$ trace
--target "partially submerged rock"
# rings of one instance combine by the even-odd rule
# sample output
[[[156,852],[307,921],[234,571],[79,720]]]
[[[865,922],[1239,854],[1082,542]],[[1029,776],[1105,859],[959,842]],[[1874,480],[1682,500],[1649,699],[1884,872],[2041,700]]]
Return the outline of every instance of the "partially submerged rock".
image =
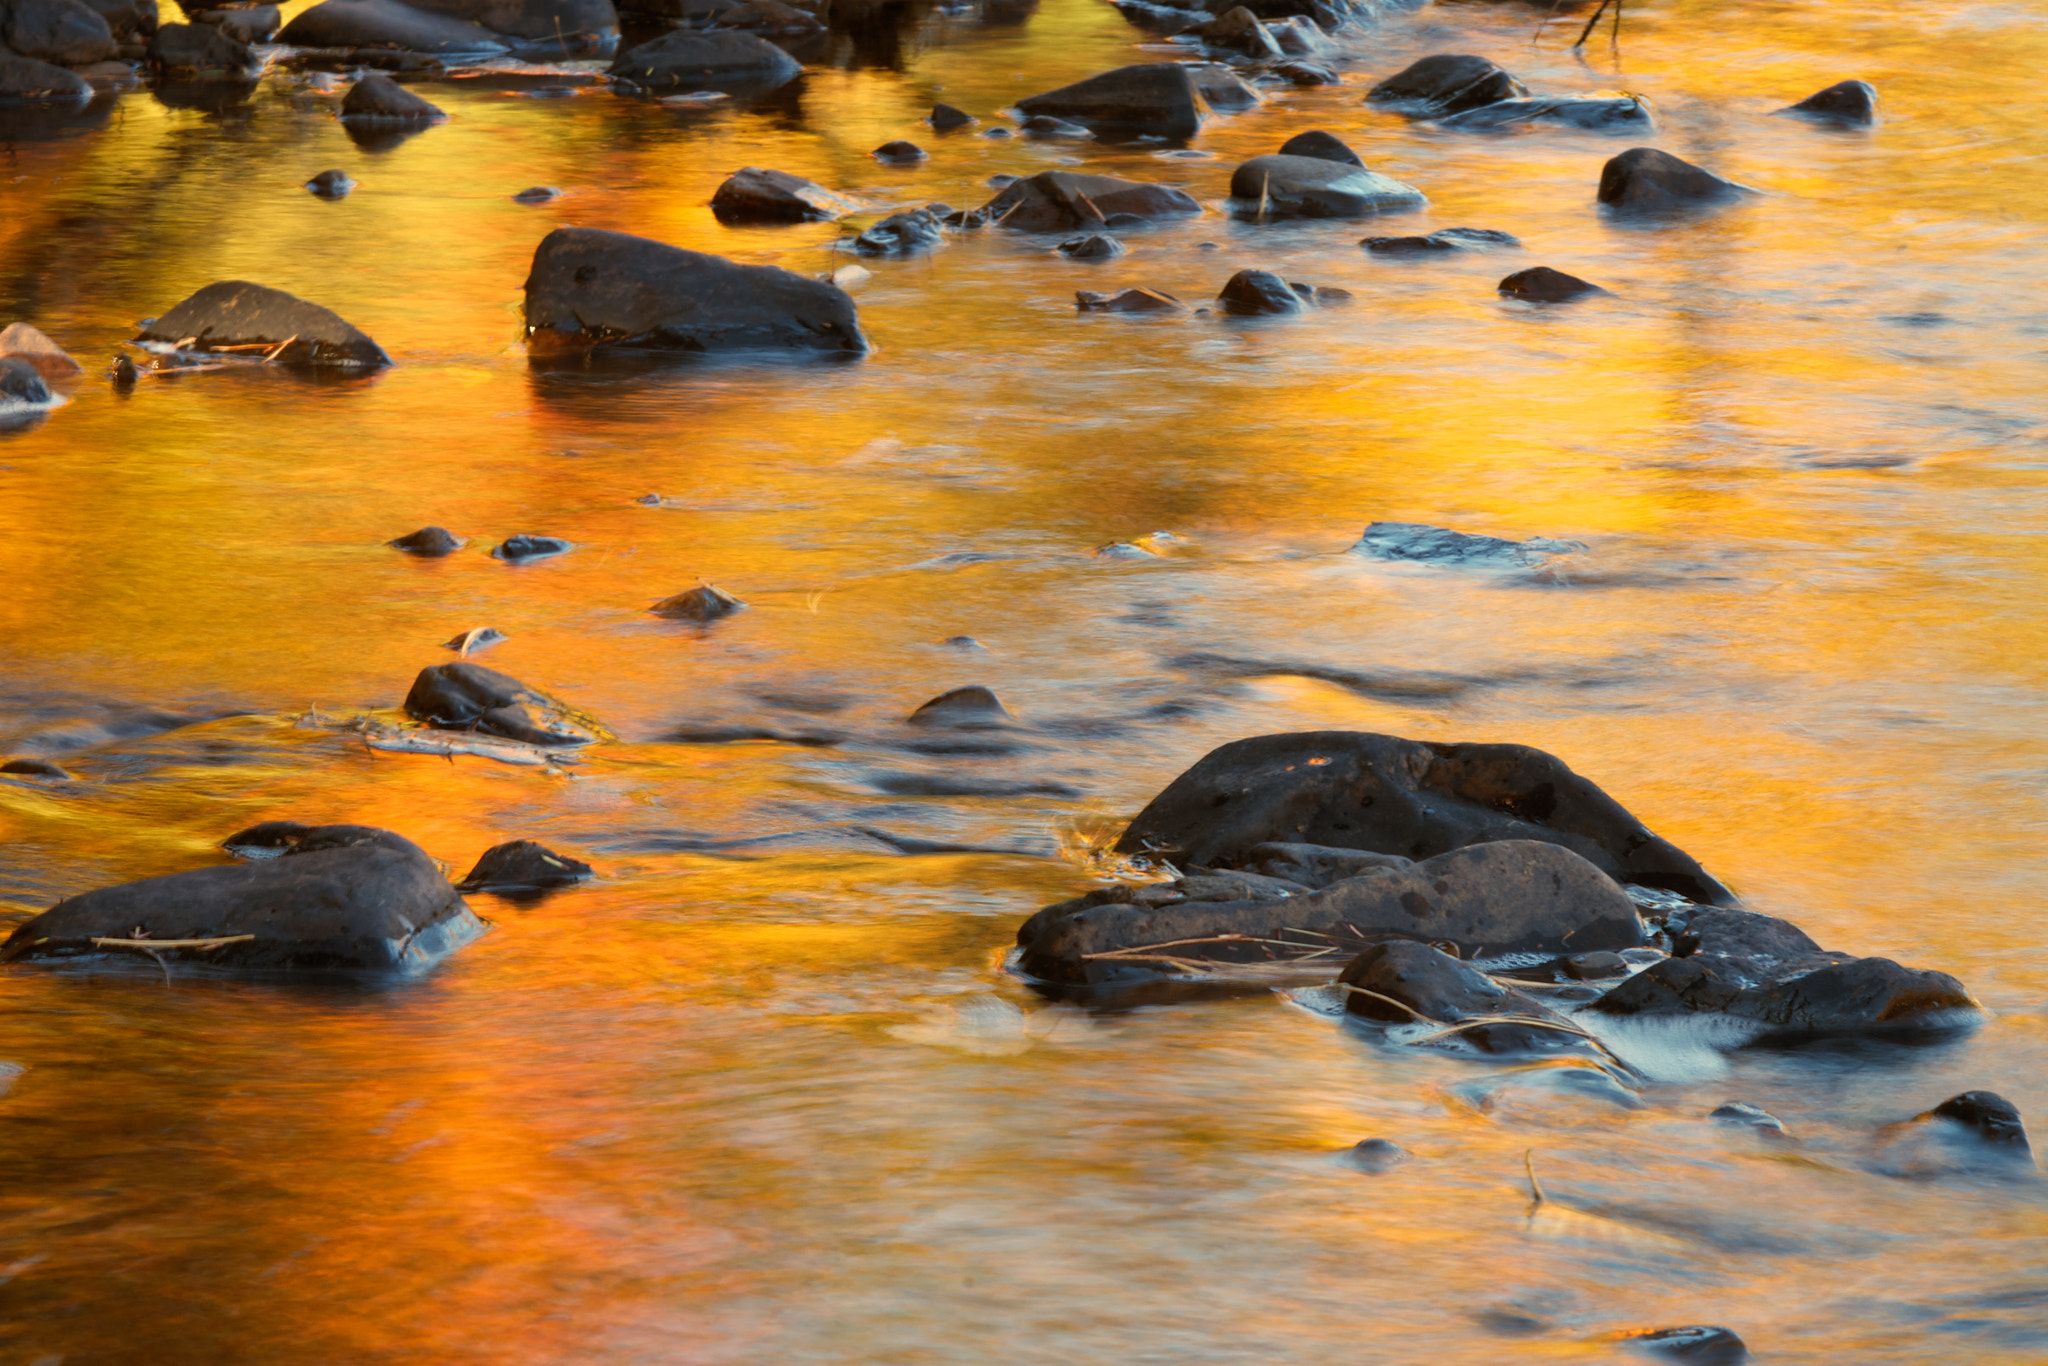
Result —
[[[753,33],[731,30],[696,31],[679,29],[618,55],[609,71],[614,79],[648,89],[716,89],[727,86],[770,88],[784,85],[801,73],[801,65],[788,53]]]
[[[136,340],[192,352],[237,354],[285,365],[374,369],[392,364],[389,356],[372,339],[329,310],[279,290],[243,281],[224,281],[204,287],[143,328]]]
[[[339,117],[346,120],[419,123],[432,122],[446,117],[438,107],[408,90],[384,74],[372,71],[363,73],[343,100]]]
[[[1183,191],[1164,185],[1065,171],[1048,171],[1009,183],[979,212],[988,222],[1025,231],[1063,231],[1101,227],[1126,218],[1136,222],[1200,213],[1201,205]]]
[[[1738,1366],[1752,1358],[1741,1338],[1729,1329],[1717,1326],[1687,1326],[1654,1330],[1625,1339],[1631,1347],[1648,1356],[1689,1366]]]
[[[978,122],[974,117],[955,107],[944,103],[937,103],[926,120],[935,131],[945,132],[971,126]]]
[[[1378,236],[1362,239],[1358,245],[1378,256],[1397,257],[1419,257],[1474,250],[1520,249],[1520,241],[1508,233],[1495,230],[1454,227],[1437,230],[1425,236]]]
[[[710,203],[714,214],[723,222],[781,222],[828,221],[859,211],[859,204],[802,177],[778,170],[748,167],[732,174],[718,189]]]
[[[1650,832],[1619,803],[1550,754],[1522,745],[1424,742],[1365,732],[1327,731],[1260,736],[1220,746],[1176,779],[1133,820],[1115,846],[1120,854],[1158,854],[1180,866],[1245,867],[1259,845],[1297,842],[1423,859],[1490,840],[1544,840],[1570,849],[1616,880],[1675,891],[1698,903],[1731,904],[1734,896],[1680,849]],[[1574,943],[1574,951],[1613,946]]]
[[[1413,940],[1386,940],[1368,947],[1349,962],[1337,979],[1340,985],[1359,988],[1346,994],[1345,1014],[1399,1025],[1415,1020],[1443,1024],[1476,1016],[1540,1010],[1530,998],[1512,993],[1484,973],[1426,943]]]
[[[1487,58],[1466,54],[1438,54],[1422,58],[1395,75],[1375,85],[1366,95],[1369,102],[1388,105],[1401,112],[1425,118],[1449,115],[1525,95],[1527,89],[1514,77]]]
[[[498,33],[456,15],[432,12],[428,7],[410,5],[397,0],[323,0],[296,15],[278,35],[280,41],[294,47],[351,54],[389,52],[489,57],[509,52],[513,45],[508,35]]]
[[[974,685],[956,689],[936,697],[921,705],[907,720],[909,725],[959,730],[972,730],[1005,728],[1015,725],[1015,718],[991,689]]]
[[[1873,85],[1861,80],[1845,80],[1822,90],[1787,108],[1776,112],[1783,115],[1793,115],[1853,127],[1866,127],[1877,123],[1879,110],[1878,95]]]
[[[1726,204],[1755,192],[1660,150],[1652,148],[1633,148],[1609,160],[1603,168],[1597,196],[1600,203],[1615,209],[1644,213],[1660,213]]]
[[[1177,63],[1163,62],[1121,67],[1056,90],[1018,100],[1015,108],[1027,115],[1041,114],[1076,121],[1099,133],[1129,136],[1154,135],[1177,141],[1191,137],[1200,129],[1201,117],[1194,84],[1186,69]]]
[[[316,174],[303,184],[303,188],[318,196],[329,199],[339,199],[345,197],[358,183],[345,172],[337,169],[331,169]]]
[[[911,164],[928,159],[928,154],[915,144],[904,140],[893,140],[878,147],[870,154],[877,160],[887,164]]]
[[[16,406],[42,407],[50,405],[56,401],[41,372],[27,361],[12,357],[0,359],[0,410]]]
[[[251,48],[221,30],[204,25],[166,24],[160,27],[149,44],[148,53],[150,64],[165,74],[182,78],[246,80],[257,64]]]
[[[32,58],[0,52],[0,101],[25,104],[82,104],[92,99],[92,87],[85,79],[69,69]]]
[[[1265,217],[1357,218],[1394,210],[1426,206],[1428,198],[1415,188],[1369,170],[1332,159],[1277,154],[1257,157],[1242,163],[1233,174],[1229,190],[1240,212]]]
[[[1538,266],[1513,273],[1500,281],[1497,290],[1501,296],[1529,302],[1550,303],[1564,303],[1590,296],[1610,293],[1605,289],[1582,279],[1548,267]]]
[[[1279,60],[1284,54],[1278,40],[1250,10],[1240,5],[1205,23],[1193,26],[1183,32],[1201,39],[1205,45],[1259,60]]]
[[[1240,316],[1281,315],[1301,312],[1309,303],[1296,288],[1273,272],[1258,270],[1239,270],[1227,281],[1218,295],[1218,301],[1226,313]]]
[[[0,947],[0,962],[113,953],[257,969],[424,969],[483,932],[483,925],[422,849],[392,832],[361,826],[304,827],[279,858],[150,877],[72,897],[19,926]]]
[[[1467,533],[1416,523],[1374,522],[1366,527],[1348,553],[1386,561],[1417,562],[1460,568],[1534,568],[1547,563],[1556,555],[1586,549],[1582,542],[1536,537],[1523,541]]]
[[[415,719],[440,729],[475,731],[538,746],[582,745],[609,738],[606,732],[588,717],[507,675],[464,660],[422,669],[405,699],[404,710]]]
[[[916,209],[891,215],[866,229],[853,239],[852,250],[866,256],[909,255],[943,246],[944,232],[939,219],[926,209]]]
[[[1202,100],[1213,110],[1220,113],[1237,113],[1254,107],[1262,102],[1262,97],[1231,68],[1218,63],[1204,63],[1187,66],[1188,76]]]
[[[70,780],[73,776],[59,765],[47,760],[35,758],[16,758],[0,763],[0,774],[27,777],[43,777],[61,780]]]
[[[1079,311],[1130,313],[1170,313],[1186,311],[1186,306],[1173,296],[1147,288],[1136,287],[1114,292],[1076,290],[1076,304]]]
[[[1277,153],[1281,156],[1295,158],[1310,158],[1363,168],[1364,163],[1355,152],[1334,135],[1318,130],[1310,130],[1296,135],[1284,142]]]
[[[517,534],[504,538],[491,552],[493,557],[508,563],[516,563],[561,555],[574,549],[573,543],[563,538],[537,534]]]
[[[1525,97],[1503,100],[1439,119],[1439,127],[1468,131],[1491,131],[1532,124],[1553,124],[1588,131],[1612,133],[1650,133],[1656,125],[1647,102],[1637,95],[1593,95],[1569,97]]]
[[[8,0],[0,6],[0,53],[60,67],[79,67],[113,58],[118,48],[106,18],[79,0]]]
[[[386,543],[390,546],[423,558],[441,558],[453,553],[466,542],[439,526],[428,526]]]
[[[658,616],[674,619],[708,622],[733,614],[745,608],[746,603],[710,584],[704,584],[656,602],[648,610]]]
[[[488,850],[457,887],[464,892],[484,890],[511,891],[535,890],[577,883],[590,877],[593,870],[587,863],[557,853],[534,841],[518,840],[497,845]]]
[[[48,336],[30,324],[18,322],[0,330],[0,357],[21,361],[31,366],[46,379],[63,380],[82,374],[84,369]]]
[[[839,287],[771,266],[749,266],[626,234],[585,228],[558,228],[539,243],[526,284],[525,318],[528,347],[536,357],[614,345],[697,353],[772,350],[858,356],[867,350],[853,300]]]
[[[1121,240],[1105,234],[1088,234],[1061,242],[1056,249],[1061,254],[1075,260],[1101,260],[1122,256],[1128,250]]]

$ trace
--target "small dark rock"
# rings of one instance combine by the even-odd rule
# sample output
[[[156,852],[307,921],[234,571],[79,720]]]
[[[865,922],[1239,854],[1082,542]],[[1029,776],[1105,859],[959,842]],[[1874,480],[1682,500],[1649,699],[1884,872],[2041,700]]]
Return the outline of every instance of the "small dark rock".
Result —
[[[492,556],[508,563],[514,563],[560,555],[574,549],[573,543],[560,538],[542,535],[521,534],[508,537],[492,550]]]
[[[463,631],[443,644],[443,648],[454,649],[461,657],[504,641],[508,636],[491,627],[480,627]]]
[[[1272,73],[1287,80],[1296,86],[1309,87],[1336,85],[1341,83],[1341,77],[1332,67],[1318,63],[1294,61],[1281,63],[1272,68]]]
[[[852,240],[853,251],[864,256],[909,255],[933,249],[943,244],[944,232],[940,219],[925,208],[893,214],[872,226]]]
[[[444,557],[461,548],[466,542],[439,526],[428,526],[386,543],[392,547],[420,557],[433,558]]]
[[[539,889],[570,884],[584,880],[593,873],[589,864],[555,853],[535,841],[519,840],[497,845],[485,852],[472,870],[457,886],[459,891]]]
[[[936,103],[926,122],[936,131],[945,132],[971,126],[979,121],[956,107],[943,103]]]
[[[1872,84],[1859,80],[1846,80],[1826,88],[1777,113],[1788,115],[1797,115],[1848,126],[1870,126],[1878,121],[1878,94]]]
[[[1189,28],[1186,33],[1201,38],[1208,46],[1243,55],[1258,60],[1276,60],[1285,55],[1277,39],[1249,9],[1238,5],[1206,23]]]
[[[915,144],[904,140],[896,140],[884,144],[873,151],[872,156],[879,161],[891,164],[906,164],[927,160],[928,154]]]
[[[1372,945],[1350,960],[1337,980],[1342,985],[1364,989],[1346,993],[1346,1014],[1389,1023],[1404,1024],[1415,1020],[1443,1024],[1474,1016],[1501,1014],[1534,1004],[1512,995],[1485,974],[1427,944],[1399,938]]]
[[[424,122],[444,118],[442,111],[431,103],[407,90],[388,76],[377,72],[365,72],[348,92],[341,105],[340,117],[345,120],[368,120]]]
[[[1366,95],[1369,102],[1389,105],[1416,116],[1438,116],[1457,113],[1525,95],[1523,84],[1488,59],[1472,55],[1437,54],[1423,58],[1374,87]]]
[[[0,764],[0,774],[54,778],[68,780],[73,776],[60,766],[47,760],[31,758],[16,758]]]
[[[991,690],[982,686],[967,686],[943,694],[924,703],[908,719],[908,724],[959,730],[1003,728],[1015,725],[1015,718]]]
[[[337,169],[331,169],[317,174],[304,184],[303,188],[323,198],[338,199],[346,196],[358,183],[345,172]]]
[[[1409,1160],[1410,1155],[1398,1145],[1384,1138],[1368,1138],[1359,1142],[1341,1154],[1341,1159],[1348,1165],[1362,1171],[1377,1173],[1388,1170]]]
[[[734,614],[747,605],[742,601],[708,583],[664,599],[648,608],[653,614],[667,618],[709,622]]]
[[[2014,1104],[1997,1093],[1986,1091],[1969,1091],[1953,1097],[1920,1116],[1920,1120],[1945,1120],[1969,1130],[1985,1143],[2031,1159],[2031,1148],[2019,1110]]]
[[[721,222],[773,221],[778,222],[828,221],[859,211],[859,204],[802,177],[782,171],[748,166],[728,177],[715,193],[710,206]]]
[[[138,382],[139,373],[132,359],[124,353],[115,355],[109,366],[109,375],[117,389],[125,390],[131,388]]]
[[[464,660],[422,669],[405,699],[404,709],[417,720],[441,729],[478,731],[534,745],[547,746],[588,744],[609,737],[594,722],[509,676]]]
[[[1235,169],[1229,190],[1241,213],[1256,213],[1262,217],[1289,216],[1320,218],[1353,218],[1426,205],[1427,197],[1413,187],[1361,167],[1333,159],[1287,155],[1256,156]]]
[[[1746,1127],[1761,1131],[1783,1134],[1787,1131],[1781,1120],[1758,1107],[1744,1102],[1728,1102],[1719,1106],[1708,1114],[1710,1119],[1723,1124]]]
[[[1608,979],[1622,975],[1627,967],[1627,963],[1618,952],[1602,951],[1572,955],[1563,960],[1562,969],[1565,976],[1575,981],[1591,981]]]
[[[1006,139],[1014,135],[1008,127],[994,127],[983,131],[981,136],[991,139]]]
[[[1114,258],[1125,254],[1127,249],[1123,242],[1114,237],[1102,234],[1092,234],[1066,240],[1059,244],[1057,251],[1074,260],[1098,260]]]
[[[957,635],[943,639],[938,643],[950,648],[965,650],[984,650],[988,647],[974,637],[969,635]]]
[[[1654,214],[1727,203],[1754,192],[1661,150],[1650,148],[1633,148],[1609,160],[1603,167],[1597,196],[1600,203],[1619,210]]]
[[[1556,555],[1586,549],[1582,542],[1536,537],[1523,541],[1459,532],[1426,524],[1385,522],[1369,523],[1347,553],[1388,561],[1424,563],[1444,567],[1469,568],[1533,568],[1547,563]]]
[[[1689,1326],[1658,1330],[1628,1338],[1629,1345],[1643,1352],[1691,1366],[1733,1366],[1750,1360],[1750,1353],[1741,1339],[1729,1329],[1712,1326]]]
[[[1272,272],[1257,270],[1241,270],[1231,277],[1217,297],[1225,312],[1241,316],[1292,314],[1302,311],[1305,303],[1290,284]]]
[[[1655,122],[1646,102],[1635,96],[1602,96],[1574,98],[1538,97],[1503,100],[1443,118],[1438,122],[1441,128],[1468,131],[1491,131],[1531,124],[1557,124],[1586,131],[1645,134],[1654,131]]]
[[[1528,302],[1551,303],[1565,303],[1589,296],[1608,294],[1607,290],[1577,277],[1546,267],[1538,266],[1519,271],[1503,279],[1497,287],[1501,296]]]
[[[513,202],[528,205],[536,205],[548,203],[561,196],[562,190],[553,187],[535,186],[523,190],[511,196]]]
[[[1201,213],[1201,205],[1186,193],[1168,186],[1065,171],[1047,171],[1012,183],[1003,188],[980,212],[991,222],[1007,228],[1030,231],[1085,230],[1109,226],[1113,220],[1127,214],[1145,220]]]
[[[1356,153],[1334,135],[1316,129],[1295,135],[1278,149],[1279,156],[1324,160],[1363,169],[1364,163]]]

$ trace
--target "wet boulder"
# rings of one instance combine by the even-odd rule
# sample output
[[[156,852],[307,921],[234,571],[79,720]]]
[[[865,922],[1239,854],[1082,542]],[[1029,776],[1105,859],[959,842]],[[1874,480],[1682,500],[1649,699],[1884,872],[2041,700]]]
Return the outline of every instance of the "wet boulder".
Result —
[[[1509,991],[1482,972],[1428,944],[1412,940],[1387,940],[1370,946],[1351,959],[1337,979],[1340,985],[1359,989],[1346,993],[1345,1012],[1352,1016],[1395,1024],[1417,1021],[1447,1023],[1479,1016],[1541,1010],[1530,998]]]
[[[475,731],[537,746],[583,745],[610,737],[592,720],[507,675],[465,660],[422,669],[403,703],[405,711],[415,719],[440,729]]]
[[[1549,753],[1522,745],[1425,742],[1366,732],[1326,731],[1268,735],[1236,741],[1215,749],[1170,784],[1132,821],[1115,846],[1123,854],[1159,853],[1181,866],[1245,867],[1256,845],[1297,842],[1423,859],[1491,840],[1546,841],[1569,848],[1618,881],[1673,890],[1699,903],[1732,904],[1733,895],[1680,849],[1650,832],[1619,803]],[[1573,952],[1616,945],[1573,943]]]
[[[2031,1161],[2032,1151],[2019,1110],[2013,1103],[1997,1093],[1986,1091],[1969,1091],[1952,1097],[1916,1118],[1918,1122],[1942,1121],[1957,1126],[1991,1148]]]
[[[1007,728],[1016,724],[1015,718],[991,689],[978,685],[959,688],[931,699],[920,706],[907,718],[907,725],[956,730],[973,730]]]
[[[343,198],[359,183],[345,172],[338,169],[331,169],[316,174],[302,185],[313,195],[332,200]]]
[[[24,359],[8,357],[0,359],[0,408],[17,405],[46,406],[53,402],[54,398],[41,371]]]
[[[90,100],[93,94],[91,85],[75,72],[40,60],[0,52],[0,101],[27,104],[81,104]]]
[[[485,852],[471,871],[458,885],[458,890],[465,892],[484,890],[528,891],[573,884],[589,878],[594,870],[586,863],[557,853],[534,841],[518,840],[497,845]]]
[[[106,19],[80,0],[0,0],[0,52],[57,66],[76,67],[106,60],[116,55],[117,45]]]
[[[1633,148],[1609,160],[1603,167],[1597,196],[1600,203],[1618,210],[1643,213],[1660,213],[1726,204],[1754,192],[1665,152],[1652,148]]]
[[[778,170],[747,167],[728,177],[715,193],[710,206],[721,222],[783,222],[828,221],[859,211],[859,204],[800,176]]]
[[[1246,859],[1250,867],[1267,876],[1288,880],[1312,889],[1322,889],[1348,878],[1366,875],[1384,869],[1409,867],[1413,861],[1400,856],[1300,843],[1275,842],[1254,846]]]
[[[244,44],[266,43],[276,36],[282,24],[282,13],[274,3],[213,10],[204,10],[190,14],[194,22],[216,28],[227,37]]]
[[[815,15],[777,0],[744,0],[717,13],[712,25],[716,28],[739,30],[785,38],[802,38],[824,32],[826,25]]]
[[[1537,266],[1513,273],[1499,282],[1496,290],[1502,297],[1537,303],[1564,303],[1609,292],[1600,286],[1552,268]]]
[[[1786,1127],[1780,1119],[1759,1107],[1745,1102],[1727,1102],[1716,1107],[1707,1117],[1715,1123],[1731,1127],[1747,1128],[1765,1134],[1785,1135]]]
[[[1202,212],[1200,204],[1184,192],[1165,185],[1064,171],[1048,171],[1009,183],[979,213],[989,222],[1024,231],[1065,231],[1103,227],[1119,219],[1152,220]]]
[[[944,231],[939,219],[926,209],[916,209],[891,215],[870,227],[853,239],[852,248],[857,254],[866,256],[911,255],[944,245]]]
[[[1654,131],[1655,122],[1646,100],[1626,94],[1572,97],[1527,97],[1503,100],[1439,119],[1439,127],[1467,131],[1491,131],[1535,124],[1557,125],[1592,132],[1646,134]]]
[[[159,26],[160,10],[156,0],[81,0],[105,21],[117,45],[131,43],[145,45]]]
[[[1177,313],[1186,311],[1186,306],[1173,296],[1147,288],[1136,287],[1118,291],[1076,291],[1076,310],[1087,312],[1135,313]]]
[[[877,147],[871,154],[876,160],[887,164],[906,165],[928,160],[928,154],[915,144],[905,140],[894,140]]]
[[[423,558],[440,558],[452,554],[465,543],[445,529],[437,526],[428,526],[386,543],[390,546]]]
[[[517,534],[507,537],[491,550],[492,557],[513,564],[562,555],[574,550],[574,544],[566,539],[552,536],[532,534]]]
[[[1087,125],[1049,115],[1041,114],[1025,117],[1020,126],[1022,131],[1035,139],[1061,138],[1088,139],[1094,136],[1093,132]],[[994,136],[996,130],[992,130],[989,136]]]
[[[1247,8],[1238,6],[1207,22],[1187,29],[1184,33],[1200,38],[1207,47],[1236,53],[1257,60],[1278,60],[1285,54],[1279,43],[1262,22]]]
[[[277,365],[374,369],[392,364],[391,359],[375,341],[331,311],[276,289],[243,281],[225,281],[206,286],[144,327],[136,341],[174,346],[177,350],[265,357]]]
[[[1341,84],[1341,76],[1331,67],[1321,63],[1301,61],[1291,61],[1278,64],[1271,69],[1271,74],[1300,87],[1310,87]]]
[[[1416,188],[1369,170],[1330,159],[1275,154],[1253,158],[1235,168],[1229,188],[1240,212],[1267,217],[1353,218],[1425,206],[1428,199]]]
[[[1025,115],[1048,115],[1078,122],[1099,133],[1128,136],[1154,135],[1180,141],[1197,133],[1202,122],[1194,84],[1186,69],[1177,63],[1163,62],[1121,67],[1056,90],[1019,99],[1015,107]]]
[[[1283,315],[1302,312],[1307,304],[1295,287],[1274,273],[1261,270],[1240,270],[1230,278],[1219,293],[1218,301],[1226,313],[1238,316]]]
[[[301,48],[350,51],[390,51],[446,55],[487,56],[507,53],[513,45],[508,36],[451,14],[438,13],[397,0],[321,0],[289,21],[278,36],[281,43]]]
[[[339,115],[340,119],[386,122],[429,122],[446,118],[438,107],[408,90],[386,75],[374,71],[363,73],[344,98]]]
[[[1524,96],[1527,90],[1517,79],[1488,59],[1468,54],[1440,54],[1424,57],[1395,75],[1373,86],[1366,100],[1418,117],[1441,117]]]
[[[160,71],[187,79],[210,78],[245,79],[257,64],[255,56],[248,46],[216,28],[193,24],[163,24],[151,39],[148,50],[149,63]]]
[[[36,758],[16,758],[0,763],[0,775],[27,777],[41,777],[69,781],[73,776],[60,766],[50,761]]]
[[[151,877],[74,896],[19,926],[0,947],[0,962],[117,953],[240,968],[422,970],[482,933],[484,927],[429,856],[409,841],[388,831],[363,826],[309,827],[279,857]]]
[[[766,89],[785,85],[801,73],[801,64],[783,50],[755,34],[731,30],[675,30],[617,56],[609,71],[614,79],[647,89],[720,89],[737,86]]]
[[[698,587],[671,596],[652,605],[648,610],[658,617],[707,623],[733,614],[747,607],[745,602],[711,584],[703,584]]]
[[[1362,1140],[1339,1155],[1339,1161],[1357,1170],[1372,1173],[1383,1172],[1408,1161],[1410,1155],[1397,1144],[1387,1139],[1375,1137]]]
[[[1878,121],[1879,106],[1877,92],[1871,84],[1860,80],[1846,80],[1826,88],[1787,108],[1776,112],[1783,115],[1791,115],[1853,127],[1868,127]]]
[[[1075,260],[1104,260],[1118,257],[1126,253],[1127,249],[1121,240],[1105,234],[1089,234],[1062,241],[1057,248],[1058,253]]]
[[[1364,164],[1356,152],[1332,134],[1319,130],[1311,130],[1296,135],[1283,143],[1277,154],[1283,157],[1316,159],[1363,169]]]
[[[1442,567],[1496,569],[1533,568],[1547,563],[1558,554],[1584,550],[1584,543],[1536,536],[1524,541],[1459,532],[1426,524],[1375,522],[1367,526],[1347,553],[1385,561],[1423,563]]]
[[[11,358],[29,364],[48,379],[63,380],[82,374],[84,369],[48,336],[30,324],[14,323],[0,330],[0,358]]]
[[[1853,1033],[1887,1029],[1943,1027],[1979,1011],[1961,982],[1942,972],[1908,969],[1888,959],[1831,954],[1773,967],[1712,953],[1662,959],[1604,994],[1589,1008],[1618,1017],[1666,1017],[1715,1014],[1748,1021],[1773,1034]]]
[[[978,121],[974,117],[955,107],[944,103],[936,103],[926,121],[935,131],[944,132],[972,126]]]
[[[562,191],[556,187],[540,186],[532,186],[518,192],[510,197],[513,202],[525,205],[540,205],[549,203],[562,196]]]
[[[558,228],[538,245],[525,287],[525,324],[529,351],[536,356],[584,351],[600,346],[624,346],[683,352],[784,351],[851,356],[868,350],[853,300],[839,287],[771,266],[750,266],[625,234],[588,228]]]
[[[1376,256],[1389,257],[1425,257],[1473,250],[1520,249],[1520,241],[1508,233],[1492,230],[1454,227],[1437,230],[1425,236],[1379,236],[1362,239],[1359,245]]]

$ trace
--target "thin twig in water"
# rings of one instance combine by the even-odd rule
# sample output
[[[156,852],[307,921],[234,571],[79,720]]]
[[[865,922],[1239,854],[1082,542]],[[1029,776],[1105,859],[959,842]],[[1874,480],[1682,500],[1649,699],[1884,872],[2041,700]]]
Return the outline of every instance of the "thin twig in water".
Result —
[[[257,937],[253,934],[174,940],[160,940],[127,938],[95,937],[90,940],[96,947],[135,949],[148,952],[170,949],[188,949],[196,951],[205,951],[231,944],[252,941]]]
[[[1427,1016],[1406,1003],[1385,995],[1346,983],[1339,982],[1332,984],[1347,992],[1365,996],[1394,1006],[1407,1012],[1419,1022],[1443,1028],[1442,1022]]]
[[[1223,934],[1214,936],[1177,940],[1081,955],[1084,960],[1113,958],[1139,955],[1158,949],[1203,944],[1230,943],[1252,943],[1275,944],[1292,948],[1306,947],[1289,941],[1237,934]]]
[[[1616,3],[1616,33],[1618,42],[1618,29],[1619,7],[1615,0],[1600,0],[1599,4],[1579,36],[1571,48],[1575,51],[1584,47],[1601,18],[1606,12],[1610,3]]]
[[[1546,1196],[1540,1184],[1533,1163],[1533,1148],[1525,1150],[1525,1166],[1532,1193],[1532,1212],[1546,1201]]]

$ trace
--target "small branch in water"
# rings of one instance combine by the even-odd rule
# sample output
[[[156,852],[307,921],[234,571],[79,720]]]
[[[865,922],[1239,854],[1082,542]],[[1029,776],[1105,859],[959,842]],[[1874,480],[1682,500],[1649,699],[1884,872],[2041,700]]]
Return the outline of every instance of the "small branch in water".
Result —
[[[1339,982],[1332,984],[1347,992],[1362,995],[1405,1010],[1419,1022],[1436,1026],[1445,1033],[1456,1032],[1454,1028],[1446,1029],[1441,1022],[1423,1014],[1410,1005],[1388,996],[1346,983]],[[1440,1037],[1432,1034],[1429,1038]]]
[[[1525,1166],[1532,1193],[1532,1213],[1546,1201],[1546,1196],[1540,1184],[1533,1163],[1533,1148],[1525,1150]]]
[[[90,940],[96,947],[134,949],[151,953],[168,949],[188,949],[196,951],[205,951],[236,943],[253,941],[256,937],[253,933],[240,935],[177,940],[129,939],[105,937],[95,937]]]

